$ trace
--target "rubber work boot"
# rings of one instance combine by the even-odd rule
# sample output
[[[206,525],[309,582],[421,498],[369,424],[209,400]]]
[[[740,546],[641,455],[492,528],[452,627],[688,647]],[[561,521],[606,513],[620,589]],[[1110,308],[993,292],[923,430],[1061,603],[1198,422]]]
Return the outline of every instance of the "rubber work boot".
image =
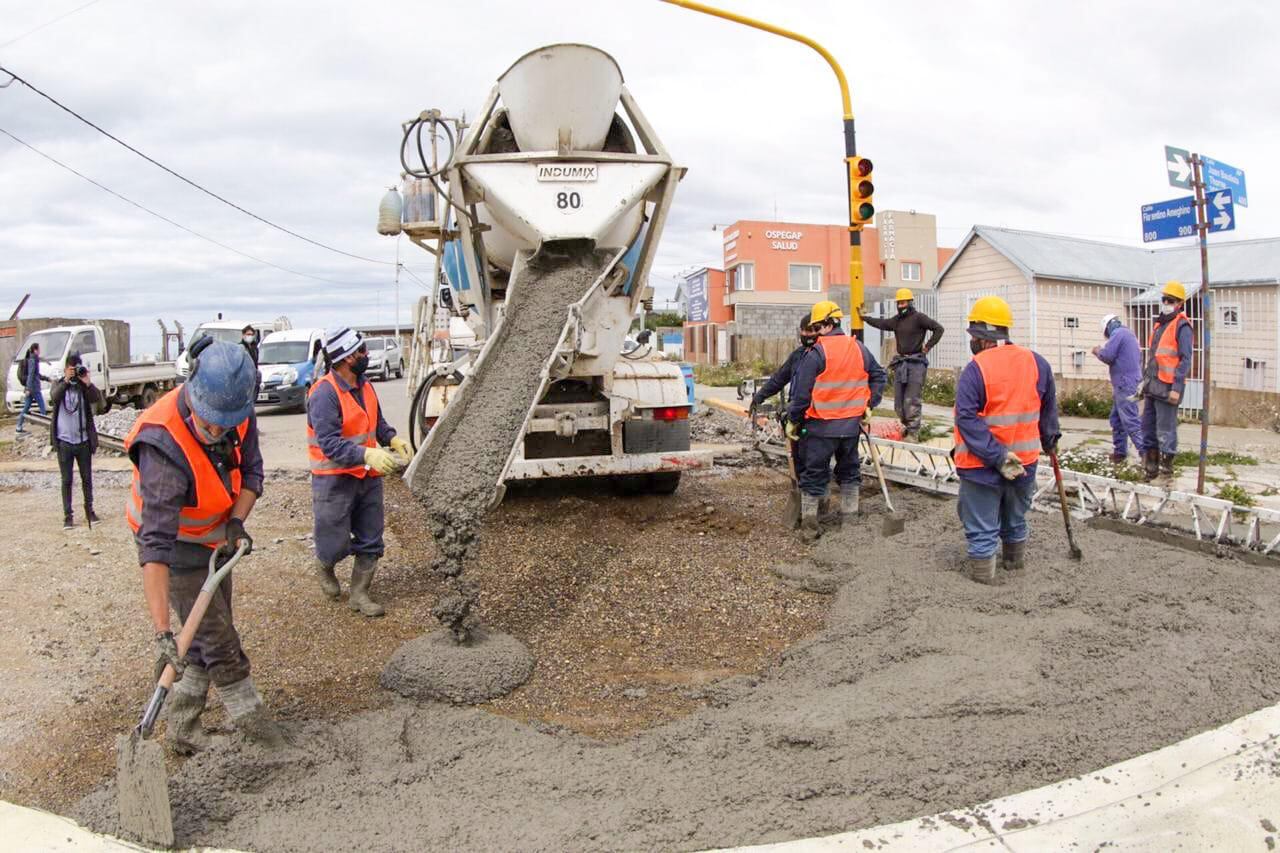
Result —
[[[802,541],[809,543],[815,542],[820,536],[819,520],[818,516],[820,503],[822,499],[818,496],[813,496],[801,493],[801,502],[800,532]]]
[[[1158,449],[1150,449],[1144,452],[1145,474],[1145,480],[1150,481],[1156,479],[1159,475],[1159,471],[1160,453]]]
[[[228,685],[216,687],[237,731],[249,740],[268,748],[279,748],[288,744],[282,730],[265,706],[250,676]]]
[[[1127,460],[1127,454],[1112,453],[1109,460],[1114,464],[1124,464]]]
[[[1175,454],[1167,453],[1159,453],[1159,474],[1171,480],[1174,476],[1174,464]]]
[[[208,747],[210,739],[200,722],[201,715],[205,709],[210,677],[203,668],[192,664],[188,664],[181,679],[177,682],[165,707],[167,716],[166,741],[177,754],[192,755]]]
[[[333,600],[338,600],[341,591],[339,583],[335,575],[333,565],[328,565],[318,559],[314,563],[314,571],[324,595]]]
[[[1025,560],[1026,540],[1013,543],[1007,542],[1003,543],[1002,558],[1002,569],[1016,578],[1025,574]]]
[[[842,486],[840,494],[841,501],[840,510],[842,521],[846,520],[850,520],[859,513],[860,493],[859,486],[855,484],[851,484],[847,486]]]
[[[968,557],[967,573],[970,580],[987,585],[993,585],[997,583],[996,569],[997,565],[997,555],[993,554],[987,557],[976,558]]]
[[[378,558],[366,555],[357,555],[354,562],[348,606],[351,610],[359,612],[368,617],[382,616],[385,612],[383,606],[369,598],[368,592],[376,572]]]

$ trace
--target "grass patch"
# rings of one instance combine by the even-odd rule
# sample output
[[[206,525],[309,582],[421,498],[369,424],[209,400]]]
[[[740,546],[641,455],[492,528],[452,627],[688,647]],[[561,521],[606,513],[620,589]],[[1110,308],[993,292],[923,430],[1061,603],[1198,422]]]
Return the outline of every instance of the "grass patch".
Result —
[[[697,383],[713,387],[737,387],[743,380],[751,378],[766,378],[776,371],[777,365],[758,358],[749,362],[733,362],[721,365],[711,365],[697,364],[693,366],[695,379]]]
[[[922,401],[935,405],[955,406],[955,379],[953,373],[939,371],[928,376],[922,388]]]
[[[1094,418],[1109,418],[1113,403],[1111,394],[1102,394],[1082,388],[1078,388],[1070,393],[1058,398],[1058,407],[1061,414],[1067,416]]]
[[[1080,447],[1063,452],[1058,456],[1061,467],[1081,473],[1106,477],[1129,482],[1138,482],[1144,480],[1144,472],[1139,468],[1123,463],[1116,463],[1111,461],[1109,454]]]
[[[1237,506],[1244,507],[1250,507],[1254,506],[1256,502],[1254,496],[1242,487],[1232,483],[1220,485],[1215,497],[1229,501]]]
[[[1254,457],[1232,451],[1217,451],[1206,454],[1206,465],[1230,466],[1235,465],[1257,465],[1259,461]],[[1174,460],[1175,466],[1190,467],[1198,467],[1199,461],[1199,450],[1184,450],[1177,453]]]

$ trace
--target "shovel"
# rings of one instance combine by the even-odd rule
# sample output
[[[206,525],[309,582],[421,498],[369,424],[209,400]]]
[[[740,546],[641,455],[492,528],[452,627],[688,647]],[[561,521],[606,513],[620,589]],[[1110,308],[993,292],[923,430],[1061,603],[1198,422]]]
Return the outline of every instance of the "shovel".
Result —
[[[905,520],[901,514],[894,509],[887,487],[887,483],[882,470],[878,449],[873,440],[865,421],[861,425],[866,436],[870,453],[888,513],[882,523],[882,536],[887,537],[903,532],[905,528]]]
[[[801,518],[801,500],[796,469],[796,446],[793,440],[787,438],[787,454],[790,480],[791,484],[784,510],[784,524],[790,529],[799,529]]]
[[[172,665],[166,665],[140,721],[130,734],[117,737],[117,793],[121,830],[147,844],[163,847],[173,847],[174,837],[163,750],[159,743],[148,739],[177,675]],[[186,654],[216,589],[249,547],[244,543],[220,569],[216,567],[217,551],[210,556],[208,575],[176,640],[179,657]]]
[[[1066,534],[1068,541],[1070,557],[1077,562],[1082,559],[1082,551],[1076,544],[1070,522],[1070,514],[1068,508],[1064,485],[1056,449],[1049,453],[1052,464],[1063,517]]]

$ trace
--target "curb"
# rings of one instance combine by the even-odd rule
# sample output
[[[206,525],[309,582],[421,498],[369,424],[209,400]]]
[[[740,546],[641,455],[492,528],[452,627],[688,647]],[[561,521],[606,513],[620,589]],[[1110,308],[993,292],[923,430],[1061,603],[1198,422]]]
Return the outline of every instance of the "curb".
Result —
[[[728,413],[745,418],[748,416],[748,410],[739,404],[711,397],[701,398],[701,402],[710,407],[719,409]]]

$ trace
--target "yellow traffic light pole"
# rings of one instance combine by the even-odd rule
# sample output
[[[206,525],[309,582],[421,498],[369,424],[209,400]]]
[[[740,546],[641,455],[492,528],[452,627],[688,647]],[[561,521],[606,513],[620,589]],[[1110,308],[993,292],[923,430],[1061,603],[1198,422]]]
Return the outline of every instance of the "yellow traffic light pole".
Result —
[[[661,0],[668,3],[761,30],[805,44],[820,54],[829,65],[837,78],[842,100],[846,171],[849,185],[850,285],[851,324],[857,336],[861,339],[863,324],[858,312],[863,303],[863,274],[861,232],[867,218],[860,215],[860,202],[855,187],[861,185],[870,189],[870,161],[856,156],[854,118],[847,79],[841,67],[829,51],[812,39],[797,33],[758,20],[689,0]],[[861,164],[865,164],[858,175],[857,170]],[[864,199],[869,207],[869,193]]]

